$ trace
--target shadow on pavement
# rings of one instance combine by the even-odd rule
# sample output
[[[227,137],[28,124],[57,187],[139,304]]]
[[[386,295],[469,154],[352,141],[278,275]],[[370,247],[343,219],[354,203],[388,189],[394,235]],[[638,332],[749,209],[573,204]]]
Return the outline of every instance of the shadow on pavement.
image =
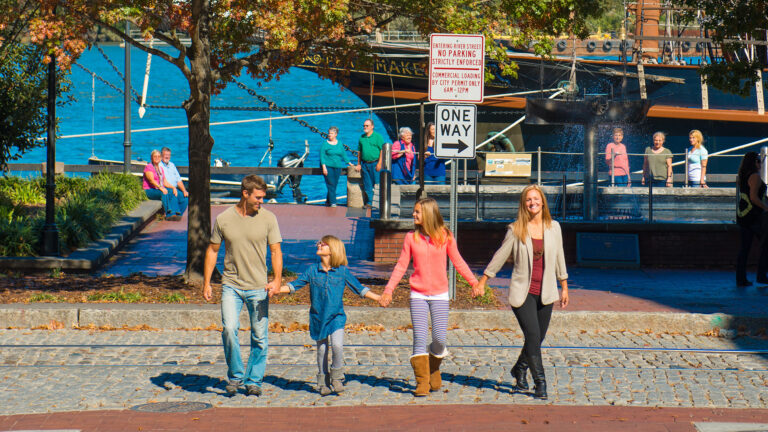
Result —
[[[369,375],[353,374],[347,373],[345,376],[347,384],[351,381],[356,381],[362,384],[372,387],[378,387],[385,388],[396,393],[411,393],[414,387],[404,380],[388,377],[380,377]]]
[[[205,375],[177,373],[168,373],[166,372],[149,379],[153,384],[163,389],[170,390],[172,386],[177,386],[188,392],[194,392],[203,394],[208,393],[212,393],[222,395],[226,395],[225,387],[227,382],[218,378]]]

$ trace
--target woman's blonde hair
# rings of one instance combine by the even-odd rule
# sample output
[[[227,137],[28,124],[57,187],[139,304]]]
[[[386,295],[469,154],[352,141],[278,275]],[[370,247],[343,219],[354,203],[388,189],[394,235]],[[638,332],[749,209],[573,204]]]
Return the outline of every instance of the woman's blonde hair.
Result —
[[[150,154],[150,164],[152,160],[152,157],[156,154],[162,156],[161,152],[159,150],[155,149],[153,149]]]
[[[703,135],[701,131],[695,129],[690,131],[689,136],[690,137],[692,137],[697,138],[696,139],[697,144],[693,147],[696,148],[700,148],[703,143]]]
[[[339,267],[343,265],[348,265],[348,262],[346,254],[345,247],[342,241],[336,237],[331,235],[327,235],[322,237],[321,241],[329,246],[330,252],[330,263],[331,267],[335,268]]]
[[[528,224],[531,219],[531,216],[526,207],[525,202],[528,194],[532,189],[538,192],[542,201],[542,207],[541,212],[543,225],[545,229],[550,228],[552,219],[544,192],[538,185],[533,184],[528,186],[521,192],[520,197],[517,219],[512,224],[514,236],[523,241],[528,237]]]
[[[429,237],[437,245],[441,245],[447,242],[451,235],[449,231],[445,226],[437,201],[433,198],[428,197],[417,200],[414,205],[414,209],[419,205],[421,209],[421,218],[422,224],[416,225],[415,230],[417,235],[415,239],[417,242],[419,238],[418,234]]]

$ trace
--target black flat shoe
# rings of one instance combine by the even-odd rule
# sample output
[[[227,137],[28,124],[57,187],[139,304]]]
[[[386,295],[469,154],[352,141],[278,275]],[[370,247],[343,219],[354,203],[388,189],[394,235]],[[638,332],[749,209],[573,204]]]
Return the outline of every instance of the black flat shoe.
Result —
[[[737,281],[736,284],[739,287],[746,287],[751,286],[753,285],[751,281],[747,280],[743,280],[745,281]],[[760,282],[759,278],[758,281],[759,282]]]
[[[768,284],[768,277],[764,276],[760,277],[760,276],[756,278],[756,282],[759,284]],[[751,286],[751,283],[750,284]]]

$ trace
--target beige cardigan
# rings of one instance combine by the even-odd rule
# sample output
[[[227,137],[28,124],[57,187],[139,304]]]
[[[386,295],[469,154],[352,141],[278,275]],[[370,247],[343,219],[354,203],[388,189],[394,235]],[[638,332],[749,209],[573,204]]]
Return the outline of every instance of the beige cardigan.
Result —
[[[531,279],[531,271],[533,263],[533,248],[530,236],[523,243],[514,235],[512,225],[510,224],[503,242],[484,271],[485,276],[494,277],[511,255],[514,265],[510,283],[508,299],[511,307],[520,307],[524,302],[529,291]],[[568,276],[565,263],[561,230],[559,223],[553,220],[550,228],[544,230],[543,236],[544,246],[544,265],[541,290],[541,300],[543,304],[550,304],[559,299],[557,281],[566,280]]]

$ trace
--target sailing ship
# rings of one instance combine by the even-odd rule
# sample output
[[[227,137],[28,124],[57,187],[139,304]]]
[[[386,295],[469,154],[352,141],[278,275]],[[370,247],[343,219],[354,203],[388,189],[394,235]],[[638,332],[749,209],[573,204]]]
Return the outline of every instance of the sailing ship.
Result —
[[[516,78],[505,78],[496,73],[496,78],[485,85],[485,101],[478,105],[478,140],[484,138],[494,131],[499,131],[525,115],[526,98],[545,98],[562,89],[560,98],[623,100],[647,99],[651,105],[643,124],[620,125],[629,130],[629,140],[642,141],[642,146],[650,144],[650,135],[655,131],[665,132],[673,152],[682,153],[688,142],[688,132],[696,128],[704,133],[708,150],[725,149],[768,136],[768,117],[764,111],[764,91],[762,83],[768,76],[768,69],[759,70],[761,80],[748,97],[726,93],[709,86],[699,72],[701,62],[726,61],[729,53],[721,52],[707,36],[691,29],[672,37],[669,24],[665,35],[659,35],[659,18],[664,8],[647,0],[646,7],[634,12],[641,17],[633,35],[622,34],[619,39],[555,40],[553,57],[545,58],[508,46],[508,57],[519,66]],[[370,44],[377,54],[371,69],[351,68],[347,87],[372,107],[378,107],[427,102],[429,48],[424,44],[386,42],[381,40]],[[532,151],[539,147],[543,150],[558,151],[571,140],[566,126],[535,126],[522,123],[505,134],[518,151]],[[390,136],[396,137],[398,127],[419,125],[419,110],[412,107],[387,109],[376,112],[386,125]],[[322,61],[320,56],[309,57],[301,67],[310,70],[317,68]],[[716,161],[713,168],[727,163],[727,172],[734,172],[733,161]],[[428,103],[425,107],[426,119],[433,115],[433,108]],[[485,65],[493,72],[499,71],[497,65],[489,61]],[[756,41],[756,45],[765,50],[765,42]],[[667,21],[673,15],[667,10]]]

